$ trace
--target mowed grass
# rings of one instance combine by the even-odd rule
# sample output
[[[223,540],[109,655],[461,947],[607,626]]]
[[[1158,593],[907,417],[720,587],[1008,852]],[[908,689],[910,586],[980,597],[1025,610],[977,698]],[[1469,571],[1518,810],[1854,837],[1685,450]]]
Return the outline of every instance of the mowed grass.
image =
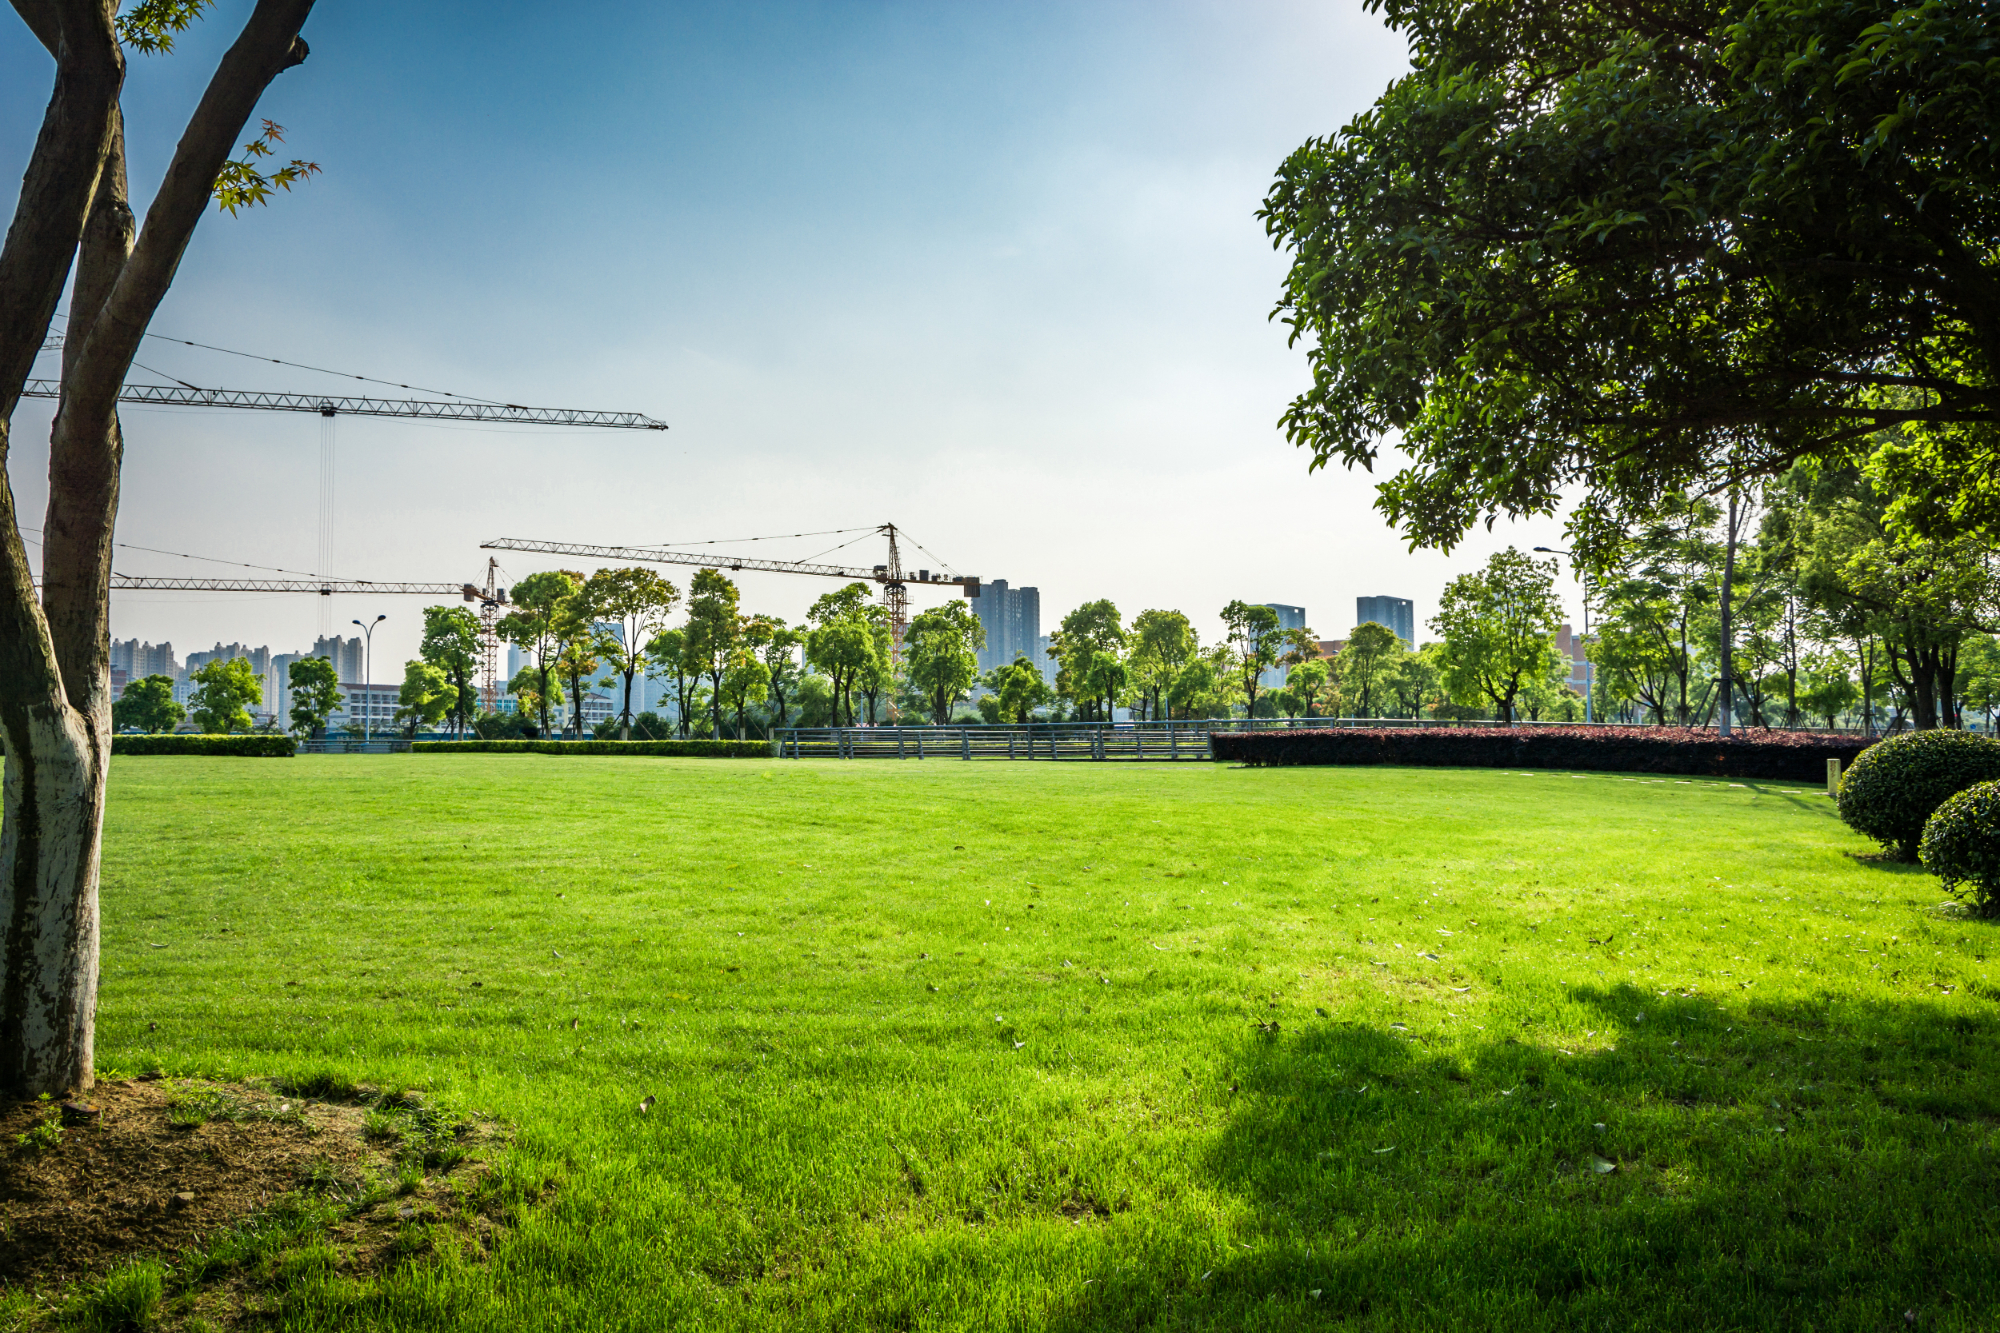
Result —
[[[1809,787],[1469,771],[1028,763],[761,762],[477,756],[115,760],[105,861],[100,1066],[130,1072],[340,1076],[406,1086],[516,1124],[515,1166],[556,1184],[489,1260],[418,1263],[376,1283],[325,1279],[286,1326],[396,1329],[1991,1328],[1999,1317],[1995,927],[1944,912],[1935,879],[1880,862]]]

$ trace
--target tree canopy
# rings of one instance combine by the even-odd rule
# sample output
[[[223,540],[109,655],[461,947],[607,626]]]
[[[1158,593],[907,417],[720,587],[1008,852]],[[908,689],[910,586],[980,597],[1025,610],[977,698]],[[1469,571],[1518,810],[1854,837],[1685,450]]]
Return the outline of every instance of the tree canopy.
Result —
[[[1563,610],[1553,591],[1555,561],[1539,562],[1511,547],[1492,556],[1483,570],[1457,576],[1445,588],[1431,626],[1443,636],[1444,685],[1456,704],[1469,705],[1490,700],[1504,724],[1513,722],[1516,697],[1531,681],[1552,675],[1563,661],[1553,640]]]
[[[1369,0],[1411,39],[1412,70],[1337,134],[1308,141],[1283,164],[1260,216],[1293,260],[1276,313],[1306,345],[1314,380],[1281,421],[1314,461],[1372,468],[1389,436],[1411,461],[1379,486],[1377,505],[1414,544],[1450,547],[1478,520],[1554,512],[1566,489],[1582,495],[1570,519],[1572,541],[1590,553],[1610,549],[1628,524],[1677,491],[1713,492],[1893,428],[1913,442],[1921,502],[1932,520],[1968,523],[2000,519],[2000,301],[2000,160],[1991,128],[2000,121],[2000,26],[1978,0],[1935,0],[1900,6],[1849,0],[1521,0]]]
[[[185,718],[185,709],[173,699],[174,683],[172,677],[162,674],[154,674],[129,683],[120,698],[113,704],[112,721],[114,729],[134,727],[149,733],[170,731]]]
[[[253,722],[246,705],[262,702],[262,685],[250,662],[242,657],[211,660],[190,674],[190,682],[195,687],[190,695],[191,712],[202,732],[226,734],[251,728]]]

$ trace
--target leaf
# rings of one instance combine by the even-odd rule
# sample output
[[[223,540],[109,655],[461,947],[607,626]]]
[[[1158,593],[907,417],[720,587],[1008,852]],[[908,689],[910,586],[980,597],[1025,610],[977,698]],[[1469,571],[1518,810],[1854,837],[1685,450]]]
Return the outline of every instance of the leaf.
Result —
[[[1588,1159],[1591,1170],[1598,1174],[1610,1174],[1617,1170],[1617,1164],[1604,1158],[1593,1154]]]

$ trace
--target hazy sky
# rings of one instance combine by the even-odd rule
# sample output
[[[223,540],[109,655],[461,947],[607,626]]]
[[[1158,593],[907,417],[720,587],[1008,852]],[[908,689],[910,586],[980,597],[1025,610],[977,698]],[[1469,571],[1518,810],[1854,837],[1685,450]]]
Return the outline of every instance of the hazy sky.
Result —
[[[259,108],[323,174],[264,210],[206,218],[153,329],[159,333],[431,388],[527,404],[641,411],[672,423],[667,434],[467,427],[339,418],[335,575],[383,580],[472,580],[494,536],[652,544],[897,523],[951,569],[1040,587],[1045,631],[1081,600],[1186,610],[1209,642],[1229,598],[1302,604],[1323,635],[1344,634],[1359,594],[1411,596],[1424,619],[1446,579],[1503,545],[1562,544],[1555,520],[1478,535],[1453,555],[1409,554],[1371,508],[1374,479],[1337,470],[1312,475],[1273,424],[1306,379],[1304,358],[1267,319],[1285,266],[1252,216],[1284,155],[1364,108],[1403,67],[1404,47],[1354,0],[1330,3],[932,4],[325,4],[306,27],[312,59],[282,76]],[[321,419],[306,414],[128,409],[122,542],[303,571],[315,569]],[[320,598],[118,594],[114,632],[198,650],[221,638],[297,651],[318,631]],[[169,58],[133,57],[126,98],[137,197],[143,208],[204,80],[250,6],[224,0]],[[11,16],[0,21],[0,168],[18,180],[46,99],[52,63]],[[139,360],[204,387],[335,390],[340,380],[151,340]],[[421,599],[337,597],[334,623],[386,613],[375,674],[391,678],[416,645]],[[13,480],[24,515],[43,510],[47,403],[17,411]],[[744,606],[796,618],[830,581],[744,574]],[[116,564],[130,574],[231,570],[125,549]],[[802,559],[839,538],[722,548]],[[506,579],[569,562],[503,555]],[[872,538],[842,554],[866,566],[882,558]]]

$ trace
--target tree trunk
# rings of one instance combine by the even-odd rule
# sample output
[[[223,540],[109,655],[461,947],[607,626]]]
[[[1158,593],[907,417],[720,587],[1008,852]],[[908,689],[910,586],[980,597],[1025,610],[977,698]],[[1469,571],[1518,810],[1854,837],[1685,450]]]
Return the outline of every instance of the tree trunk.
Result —
[[[4,796],[0,796],[0,918],[6,933],[0,968],[0,1095],[15,1097],[80,1090],[92,1080],[94,1013],[98,965],[97,878],[109,736],[108,585],[122,446],[115,401],[131,359],[209,200],[215,177],[268,80],[305,57],[296,36],[311,0],[262,0],[220,64],[179,144],[135,246],[126,199],[118,95],[124,69],[109,6],[98,0],[16,0],[15,8],[57,59],[56,85],[0,258],[0,464],[6,463],[11,415],[74,260],[75,279],[56,424],[51,443],[42,589],[34,588],[9,484],[0,503],[0,740],[5,752]]]
[[[1720,584],[1718,663],[1719,667],[1718,724],[1719,735],[1725,737],[1731,735],[1731,711],[1734,682],[1733,678],[1732,587],[1738,532],[1738,500],[1732,486],[1728,505],[1724,565]]]

